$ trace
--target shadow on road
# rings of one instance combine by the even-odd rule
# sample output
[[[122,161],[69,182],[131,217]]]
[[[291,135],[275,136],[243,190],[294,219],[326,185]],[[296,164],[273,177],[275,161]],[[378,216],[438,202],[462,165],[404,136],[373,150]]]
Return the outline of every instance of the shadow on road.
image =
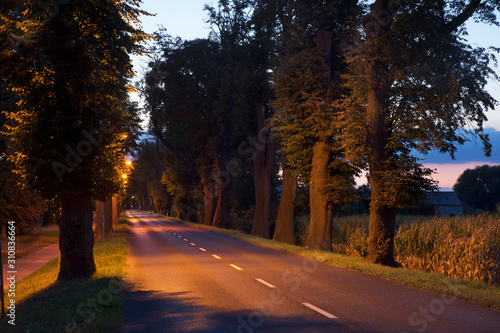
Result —
[[[341,324],[329,322],[319,318],[315,321],[300,317],[277,317],[269,316],[257,310],[220,312],[217,308],[210,309],[199,303],[198,299],[189,297],[189,292],[175,293],[168,293],[148,291],[129,291],[126,296],[127,300],[126,317],[128,321],[123,332],[130,333],[146,332],[151,333],[161,332],[208,333],[230,333],[234,332],[241,333],[266,332],[348,332]]]

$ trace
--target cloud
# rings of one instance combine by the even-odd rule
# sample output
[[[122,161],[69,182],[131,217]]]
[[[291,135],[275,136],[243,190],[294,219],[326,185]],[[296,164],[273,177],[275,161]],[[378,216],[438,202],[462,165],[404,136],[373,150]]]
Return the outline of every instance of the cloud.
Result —
[[[485,157],[484,154],[482,144],[479,140],[471,141],[459,147],[454,160],[447,154],[442,154],[436,151],[431,152],[427,155],[416,155],[422,159],[424,166],[437,171],[432,177],[439,182],[439,186],[441,190],[451,190],[460,175],[467,169],[472,169],[477,166],[486,165],[500,165],[500,132],[493,129],[486,129],[485,133],[490,135],[490,141],[493,145],[491,157]],[[360,185],[368,183],[365,176],[356,179],[356,183]]]
[[[470,142],[466,142],[463,146],[459,146],[454,158],[456,159],[452,160],[449,154],[442,154],[437,151],[433,151],[426,155],[418,155],[416,156],[424,160],[423,163],[461,164],[474,161],[485,162],[482,164],[493,163],[500,164],[500,132],[490,128],[485,130],[485,133],[489,135],[491,144],[493,145],[491,157],[484,156],[482,142],[478,139],[470,139]]]

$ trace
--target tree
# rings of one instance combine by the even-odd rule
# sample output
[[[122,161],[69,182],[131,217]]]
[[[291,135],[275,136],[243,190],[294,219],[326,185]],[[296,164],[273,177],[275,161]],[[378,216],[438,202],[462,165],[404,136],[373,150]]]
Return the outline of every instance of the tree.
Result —
[[[294,1],[286,3],[285,9],[279,16],[282,22],[280,42],[282,46],[279,65],[274,72],[272,80],[276,98],[272,105],[277,110],[271,122],[271,126],[279,140],[283,151],[287,157],[287,163],[296,177],[300,177],[302,181],[309,182],[311,216],[307,246],[331,251],[331,244],[333,217],[333,203],[344,203],[354,192],[353,176],[358,168],[354,165],[350,165],[344,160],[342,149],[337,138],[340,129],[336,124],[339,112],[336,103],[342,92],[340,76],[344,66],[342,57],[338,45],[342,37],[341,25],[349,20],[350,16],[357,11],[355,2]]]
[[[209,38],[186,41],[171,38],[163,33],[159,43],[161,54],[158,61],[151,64],[151,72],[146,76],[144,91],[148,101],[148,108],[154,133],[171,153],[175,159],[168,164],[164,179],[171,189],[187,197],[181,205],[196,213],[198,204],[187,199],[204,199],[204,223],[224,228],[229,226],[230,211],[237,201],[233,191],[234,177],[253,171],[256,193],[256,216],[254,225],[260,236],[268,237],[271,184],[270,178],[274,167],[274,150],[272,140],[262,139],[268,131],[264,127],[265,115],[269,114],[267,100],[268,86],[264,51],[259,47],[257,38],[251,40],[250,18],[251,14],[250,1],[220,1],[217,8],[206,6],[208,21],[214,29]],[[182,172],[192,175],[191,182],[181,190]],[[247,150],[242,147],[244,143],[251,145],[252,156],[246,156]],[[259,140],[249,139],[250,135],[258,136]],[[260,128],[256,119],[261,116]],[[254,162],[253,170],[250,163],[253,156]]]
[[[159,45],[161,53],[158,60],[150,64],[151,70],[146,76],[141,91],[146,100],[146,109],[150,116],[150,122],[154,134],[163,145],[170,156],[164,180],[172,191],[178,212],[182,209],[184,218],[197,222],[197,198],[203,196],[205,204],[205,217],[212,216],[213,205],[207,203],[214,198],[215,182],[212,172],[216,157],[216,146],[219,141],[217,137],[221,126],[213,112],[220,76],[221,58],[219,48],[215,42],[205,39],[189,41],[175,40],[163,33],[159,35]],[[206,192],[198,196],[196,189],[200,182]],[[206,221],[207,225],[213,223]]]
[[[485,49],[472,47],[463,38],[466,34],[465,21],[471,17],[482,22],[498,25],[492,12],[500,6],[497,1],[400,1],[376,0],[359,24],[354,26],[353,34],[355,41],[344,49],[350,54],[350,74],[344,77],[350,90],[343,102],[346,132],[353,142],[365,141],[364,149],[347,141],[347,158],[353,160],[360,159],[368,164],[371,193],[369,239],[369,256],[372,261],[387,265],[394,265],[394,240],[396,208],[420,200],[423,190],[434,189],[435,183],[430,177],[433,171],[424,167],[412,154],[413,149],[425,153],[432,149],[453,155],[459,145],[466,141],[469,134],[478,136],[485,143],[485,153],[489,154],[491,147],[487,135],[482,134],[486,111],[493,108],[496,102],[484,88],[488,77],[494,77],[494,71],[489,67],[491,56]],[[360,36],[360,24],[365,32]],[[465,129],[468,125],[474,126],[473,130]]]
[[[253,235],[265,238],[269,238],[271,196],[272,192],[272,178],[275,164],[276,144],[273,138],[271,138],[269,130],[265,129],[264,123],[265,119],[265,107],[259,103],[256,107],[258,122],[258,144],[254,156],[254,168],[253,173],[255,189],[255,199],[256,201],[255,210],[251,233]]]
[[[500,166],[494,166],[484,165],[482,166],[478,166],[473,169],[467,169],[461,174],[453,188],[462,203],[474,209],[478,209],[486,211],[491,211],[495,210],[500,202]]]
[[[249,98],[247,87],[251,87],[261,90],[260,85],[250,85],[255,82],[251,72],[255,69],[254,65],[250,60],[251,48],[249,44],[251,29],[250,19],[252,10],[250,0],[219,0],[217,8],[205,5],[205,9],[208,13],[208,21],[212,27],[210,38],[218,43],[223,65],[217,91],[217,100],[214,106],[214,115],[221,125],[216,157],[216,182],[225,186],[219,186],[219,194],[213,224],[218,227],[227,228],[229,224],[230,211],[231,185],[230,159],[235,147],[233,145],[238,137],[244,137],[249,132],[241,130],[249,125],[243,119],[249,120],[243,117],[256,109],[251,105],[263,101]],[[253,117],[252,125],[256,123],[256,117]]]
[[[8,128],[13,152],[10,158],[15,163],[23,182],[46,198],[58,198],[63,206],[60,224],[60,261],[59,280],[90,276],[96,269],[93,257],[92,200],[103,199],[118,191],[123,167],[123,134],[128,123],[126,96],[129,89],[126,83],[133,73],[128,53],[141,53],[144,49],[138,44],[148,37],[133,25],[138,23],[138,15],[146,13],[138,9],[139,1],[92,1],[75,0],[44,11],[36,1],[24,1],[23,11],[3,10],[1,18],[3,22],[0,45],[4,46],[0,55],[2,64],[0,74],[19,95],[19,111],[8,115],[16,123]]]

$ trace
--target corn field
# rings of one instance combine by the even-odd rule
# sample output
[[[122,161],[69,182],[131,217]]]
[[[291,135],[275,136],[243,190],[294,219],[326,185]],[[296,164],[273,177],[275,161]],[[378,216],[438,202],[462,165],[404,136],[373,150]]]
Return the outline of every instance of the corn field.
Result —
[[[461,217],[422,217],[398,216],[395,243],[395,260],[407,268],[432,272],[445,276],[454,277],[463,279],[483,281],[490,284],[500,284],[500,223],[498,214]],[[367,253],[368,216],[350,216],[337,218],[334,223],[333,236],[333,246],[334,252],[364,257]]]

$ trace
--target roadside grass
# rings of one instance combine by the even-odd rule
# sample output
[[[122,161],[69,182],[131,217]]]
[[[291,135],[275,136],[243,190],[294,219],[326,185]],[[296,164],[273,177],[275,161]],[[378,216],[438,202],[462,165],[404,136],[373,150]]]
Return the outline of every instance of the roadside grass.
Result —
[[[54,259],[41,268],[20,281],[16,285],[16,294],[15,327],[7,323],[8,317],[0,322],[0,332],[25,332],[36,333],[69,332],[99,332],[116,333],[121,332],[125,309],[124,286],[122,280],[126,273],[127,244],[126,240],[127,228],[127,221],[125,217],[120,217],[118,226],[114,228],[114,235],[104,240],[96,241],[94,248],[94,257],[97,270],[91,279],[57,282],[58,266],[58,259]],[[11,301],[6,296],[6,304]]]
[[[221,229],[209,226],[188,222],[174,218],[168,216],[168,218],[193,227],[209,230],[246,241],[255,245],[265,247],[296,254],[330,264],[340,267],[365,273],[392,281],[398,284],[463,300],[472,302],[482,306],[500,310],[500,287],[491,285],[478,281],[471,281],[441,276],[434,273],[403,268],[395,268],[383,266],[369,262],[361,257],[356,257],[312,249],[297,246],[257,237],[234,230]]]
[[[25,235],[16,235],[16,258],[20,258],[37,251],[45,247],[53,244],[58,243],[59,229],[57,225],[50,225],[45,227],[41,227],[32,233]],[[2,233],[2,238],[1,242],[2,248],[2,264],[7,263],[7,246],[8,240],[5,236],[5,233]]]

